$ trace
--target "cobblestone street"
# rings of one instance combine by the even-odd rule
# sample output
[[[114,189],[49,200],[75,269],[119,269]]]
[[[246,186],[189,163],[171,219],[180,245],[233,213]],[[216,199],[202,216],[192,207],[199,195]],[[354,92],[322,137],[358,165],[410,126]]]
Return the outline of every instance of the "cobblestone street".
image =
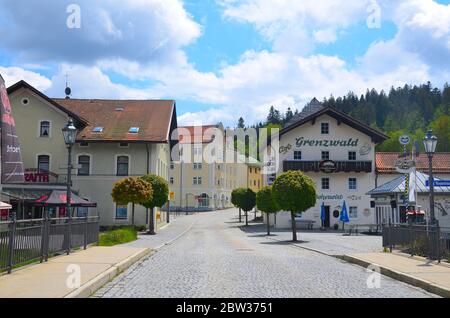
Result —
[[[259,234],[241,231],[236,210],[229,210],[210,213],[199,214],[181,219],[185,224],[192,217],[192,223],[187,232],[169,245],[162,247],[157,253],[135,265],[97,292],[95,297],[179,297],[183,298],[212,297],[241,297],[245,298],[258,297],[433,297],[433,295],[419,289],[383,276],[381,280],[381,289],[368,289],[366,281],[370,274],[363,268],[343,262],[338,259],[296,247],[286,242],[270,240]],[[167,231],[166,237],[171,230],[172,225],[162,231]],[[177,226],[173,226],[173,231],[177,230]]]

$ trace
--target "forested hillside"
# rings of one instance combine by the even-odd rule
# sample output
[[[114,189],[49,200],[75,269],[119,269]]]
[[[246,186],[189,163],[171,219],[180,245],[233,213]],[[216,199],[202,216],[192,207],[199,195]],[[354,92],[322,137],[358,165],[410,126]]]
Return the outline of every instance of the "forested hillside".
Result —
[[[443,89],[432,87],[431,83],[418,86],[406,86],[392,89],[387,93],[383,91],[379,92],[374,89],[367,91],[365,95],[358,96],[351,92],[341,98],[332,96],[323,100],[324,105],[332,106],[389,135],[391,139],[378,146],[378,151],[399,151],[400,147],[398,141],[399,135],[408,134],[415,140],[422,140],[430,126],[438,138],[438,152],[450,152],[450,88],[447,83]],[[290,109],[283,115],[273,106],[268,115],[266,122],[255,125],[257,127],[264,127],[268,125],[278,125],[283,126],[296,114]],[[242,117],[239,121],[239,127],[245,125]]]

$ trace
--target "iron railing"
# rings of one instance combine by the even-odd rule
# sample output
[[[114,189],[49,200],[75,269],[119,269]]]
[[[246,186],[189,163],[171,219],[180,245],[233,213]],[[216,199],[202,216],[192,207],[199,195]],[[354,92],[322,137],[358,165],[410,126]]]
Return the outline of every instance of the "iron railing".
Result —
[[[394,249],[398,249],[403,252],[408,253],[412,256],[416,255],[426,257],[432,260],[438,260],[440,263],[442,259],[450,261],[450,228],[445,228],[437,226],[409,225],[392,224],[390,225],[383,225],[382,231],[383,243],[383,248],[389,248],[391,252]]]
[[[98,242],[99,234],[99,216],[92,217],[56,218],[50,218],[47,212],[42,219],[22,220],[16,220],[15,213],[12,213],[12,217],[10,221],[0,222],[0,271],[7,271],[9,274],[15,266],[38,260],[42,263],[48,261],[49,256],[64,252],[69,254],[71,250],[79,248],[86,249],[88,245]]]

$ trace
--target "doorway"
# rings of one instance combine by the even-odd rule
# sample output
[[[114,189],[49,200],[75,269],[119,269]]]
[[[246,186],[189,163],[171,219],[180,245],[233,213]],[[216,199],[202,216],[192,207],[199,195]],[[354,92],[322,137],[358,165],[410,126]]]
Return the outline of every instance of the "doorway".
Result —
[[[330,228],[330,206],[325,206],[325,216],[324,225],[323,223],[324,228]]]

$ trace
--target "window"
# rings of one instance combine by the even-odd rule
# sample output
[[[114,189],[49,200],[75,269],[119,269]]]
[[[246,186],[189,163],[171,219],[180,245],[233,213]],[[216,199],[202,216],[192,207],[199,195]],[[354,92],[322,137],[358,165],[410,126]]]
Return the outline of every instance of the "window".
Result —
[[[132,127],[129,129],[129,133],[134,134],[138,134],[140,129],[139,127]]]
[[[81,176],[86,176],[90,175],[90,156],[86,155],[82,155],[78,157],[78,165],[80,166],[78,170],[78,175]]]
[[[172,176],[170,179],[170,184],[173,185],[174,183],[174,179]]]
[[[80,147],[89,147],[89,143],[84,141],[82,142],[80,142]]]
[[[119,147],[122,148],[128,148],[129,147],[129,143],[124,142],[120,142],[122,143],[119,143]]]
[[[196,170],[201,170],[202,168],[202,163],[194,163],[193,165],[193,169]]]
[[[294,160],[302,160],[302,152],[300,151],[294,151]]]
[[[328,178],[322,178],[322,189],[325,190],[329,190],[330,188],[330,179]]]
[[[171,163],[170,165],[170,169],[173,170],[174,168],[174,163]]]
[[[88,208],[86,207],[77,207],[77,217],[84,217],[88,216]]]
[[[357,179],[355,178],[349,178],[349,190],[357,190]]]
[[[350,207],[349,210],[349,217],[352,218],[357,218],[358,216],[358,208],[356,207]]]
[[[330,160],[330,155],[329,151],[322,151],[322,160]]]
[[[128,176],[129,172],[129,157],[127,156],[118,156],[117,159],[117,176]]]
[[[102,133],[104,128],[99,126],[98,127],[94,127],[92,131],[95,133]]]
[[[202,177],[194,177],[193,180],[193,185],[201,185],[202,183]]]
[[[38,158],[38,167],[37,167],[39,172],[48,172],[50,169],[50,157],[47,155],[39,155]]]
[[[194,147],[194,155],[201,155],[202,153],[202,148],[200,147]]]
[[[329,133],[329,123],[321,123],[321,134],[324,135],[328,135]]]
[[[40,124],[40,137],[50,137],[50,122],[48,121],[42,121]]]
[[[127,205],[116,205],[116,219],[119,220],[126,220],[128,216],[127,214],[128,210]]]
[[[356,159],[356,152],[352,151],[348,153],[348,160],[351,161],[356,161],[357,157]]]

